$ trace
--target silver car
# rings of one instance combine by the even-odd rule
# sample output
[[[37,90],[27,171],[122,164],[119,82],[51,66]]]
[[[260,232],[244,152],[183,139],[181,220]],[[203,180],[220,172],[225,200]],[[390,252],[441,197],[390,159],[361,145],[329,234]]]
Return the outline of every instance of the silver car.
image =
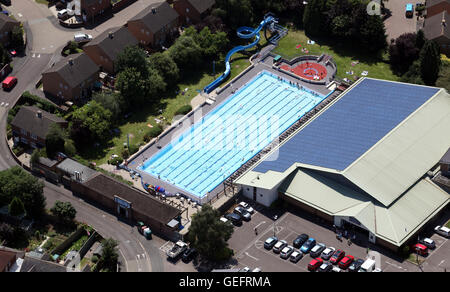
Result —
[[[294,263],[296,263],[302,258],[303,254],[302,252],[297,251],[293,251],[291,255],[290,256],[289,260]]]
[[[291,246],[287,246],[283,248],[280,254],[280,257],[284,259],[288,259],[293,252],[294,250],[295,249]]]
[[[334,253],[335,252],[335,248],[333,247],[327,247],[322,253],[321,258],[325,260],[329,260]]]
[[[285,240],[281,240],[277,242],[273,248],[273,251],[276,253],[280,253],[282,249],[283,249],[288,245],[286,241]]]

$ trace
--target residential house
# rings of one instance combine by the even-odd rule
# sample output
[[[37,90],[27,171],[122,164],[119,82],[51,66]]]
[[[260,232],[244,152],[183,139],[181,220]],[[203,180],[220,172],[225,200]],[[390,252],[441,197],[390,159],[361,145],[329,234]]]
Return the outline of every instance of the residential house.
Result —
[[[71,101],[90,96],[95,85],[98,80],[99,67],[87,56],[85,54],[79,53],[80,54],[71,55],[54,65],[54,66],[43,72],[42,77],[43,88],[44,92],[53,96],[59,98],[63,101]]]
[[[25,255],[25,252],[17,250],[3,246],[0,246],[0,272],[13,272],[20,271],[21,266],[23,262],[23,259]]]
[[[22,106],[14,118],[11,123],[12,131],[15,145],[20,142],[35,148],[40,148],[45,146],[46,137],[52,125],[57,124],[64,128],[68,126],[67,121],[57,116],[42,110],[34,106]]]
[[[117,27],[106,31],[105,31],[88,43],[83,48],[84,52],[99,66],[101,71],[111,74],[116,74],[115,62],[118,56],[126,47],[136,45],[138,44],[137,39],[130,33],[126,27]]]
[[[100,15],[111,8],[111,0],[80,0],[80,8],[83,18],[84,22],[91,22],[95,21],[95,17]]]
[[[173,8],[177,11],[180,16],[181,20],[183,24],[194,24],[200,22],[211,12],[212,8],[215,4],[215,0],[175,0],[173,4]]]
[[[440,47],[441,54],[442,53],[450,56],[450,28],[449,30],[450,22],[450,14],[444,11],[431,17],[426,17],[423,30],[426,39],[435,41]]]
[[[426,3],[426,15],[427,17],[431,17],[444,11],[447,11],[447,13],[450,13],[450,0],[427,0]]]
[[[160,3],[147,7],[134,17],[129,20],[127,24],[129,30],[138,40],[141,45],[149,47],[155,47],[162,46],[170,37],[174,36],[177,32],[179,21],[179,15],[167,2]]]
[[[2,44],[5,48],[9,45],[13,28],[16,27],[20,27],[20,22],[19,22],[8,16],[2,13],[0,13],[0,44]]]

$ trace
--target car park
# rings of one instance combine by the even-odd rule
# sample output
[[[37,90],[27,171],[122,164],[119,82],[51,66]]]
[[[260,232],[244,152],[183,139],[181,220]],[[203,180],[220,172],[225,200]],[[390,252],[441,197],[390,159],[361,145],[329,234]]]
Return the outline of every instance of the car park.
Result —
[[[87,34],[83,33],[78,33],[74,35],[74,41],[77,42],[82,42],[91,41],[93,39],[92,35]]]
[[[266,240],[264,243],[264,248],[270,250],[271,250],[278,241],[278,238],[276,236],[272,236],[267,239]]]
[[[419,243],[424,245],[428,248],[430,249],[434,249],[436,246],[435,242],[433,242],[435,241],[429,238],[424,238],[420,240],[419,239]]]
[[[332,268],[333,270],[333,265],[331,263],[327,262],[325,263],[324,263],[319,267],[318,271],[321,272],[331,272]]]
[[[298,251],[293,251],[291,255],[290,256],[289,260],[294,263],[296,263],[303,257],[303,253]]]
[[[307,253],[315,246],[316,242],[317,241],[313,238],[309,238],[302,246],[300,249],[300,251],[306,254]]]
[[[345,252],[343,250],[339,249],[331,256],[330,261],[333,264],[338,264],[345,255]]]
[[[364,260],[362,259],[358,259],[354,261],[353,261],[349,267],[349,269],[348,267],[349,272],[357,272],[360,268],[364,262]]]
[[[229,220],[235,225],[241,225],[242,223],[242,217],[238,214],[234,213],[230,213],[226,215],[225,218]]]
[[[354,260],[354,257],[351,255],[347,255],[340,261],[339,262],[338,266],[342,269],[344,270],[347,269]]]
[[[300,235],[293,241],[293,245],[295,248],[299,248],[308,240],[309,236],[306,234],[302,234]]]
[[[239,203],[239,206],[243,207],[245,210],[251,214],[255,213],[254,212],[254,209],[247,203],[242,201],[242,202]]]
[[[334,253],[335,252],[335,248],[333,247],[327,247],[322,253],[321,258],[325,260],[329,260]]]
[[[194,259],[198,256],[198,253],[196,249],[194,248],[189,248],[183,253],[182,258],[183,262],[187,263]]]
[[[308,270],[311,271],[315,271],[323,264],[323,260],[321,258],[318,258],[311,260],[309,264],[308,265]]]
[[[435,230],[435,232],[444,237],[449,238],[450,236],[450,228],[448,228],[444,226],[436,226],[434,230]]]
[[[285,240],[281,240],[279,241],[274,245],[273,250],[276,253],[280,253],[282,249],[283,249],[288,245],[286,241]]]
[[[284,247],[281,251],[280,253],[280,257],[283,259],[288,259],[292,253],[293,253],[294,249],[293,247],[288,245],[289,246]]]
[[[428,255],[428,249],[425,245],[418,243],[414,245],[413,245],[411,249],[418,254],[422,256],[424,256]]]
[[[234,209],[234,213],[239,215],[243,217],[241,218],[246,221],[250,221],[251,217],[251,215],[247,210],[240,206],[239,206]]]
[[[320,257],[322,253],[326,248],[325,244],[321,243],[317,243],[310,251],[310,256],[314,258],[319,257]]]

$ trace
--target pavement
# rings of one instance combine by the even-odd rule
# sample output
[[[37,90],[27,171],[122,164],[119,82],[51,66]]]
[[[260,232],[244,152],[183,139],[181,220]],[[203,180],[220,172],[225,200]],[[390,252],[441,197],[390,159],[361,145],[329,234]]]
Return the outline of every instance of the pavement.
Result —
[[[385,1],[385,8],[389,10],[392,15],[386,19],[384,23],[385,24],[386,32],[388,36],[387,40],[395,39],[399,36],[404,33],[415,32],[418,30],[418,24],[420,27],[421,21],[417,22],[417,18],[415,15],[411,18],[407,18],[405,15],[405,7],[407,3],[412,3],[415,5],[417,3],[409,0],[397,0],[393,1]],[[416,2],[421,2],[420,0]]]

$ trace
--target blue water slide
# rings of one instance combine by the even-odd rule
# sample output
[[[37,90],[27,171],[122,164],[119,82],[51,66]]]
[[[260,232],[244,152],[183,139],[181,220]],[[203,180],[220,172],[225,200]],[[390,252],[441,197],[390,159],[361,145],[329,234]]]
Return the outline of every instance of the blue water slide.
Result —
[[[225,59],[226,69],[224,73],[218,78],[204,88],[204,92],[209,93],[215,89],[221,83],[227,78],[231,71],[230,59],[232,55],[240,51],[246,50],[251,48],[255,46],[259,43],[260,39],[260,31],[267,25],[275,21],[274,17],[269,16],[264,19],[256,29],[248,27],[241,27],[237,29],[237,34],[239,38],[245,39],[249,39],[255,37],[255,40],[251,44],[243,46],[238,46],[229,51]]]

